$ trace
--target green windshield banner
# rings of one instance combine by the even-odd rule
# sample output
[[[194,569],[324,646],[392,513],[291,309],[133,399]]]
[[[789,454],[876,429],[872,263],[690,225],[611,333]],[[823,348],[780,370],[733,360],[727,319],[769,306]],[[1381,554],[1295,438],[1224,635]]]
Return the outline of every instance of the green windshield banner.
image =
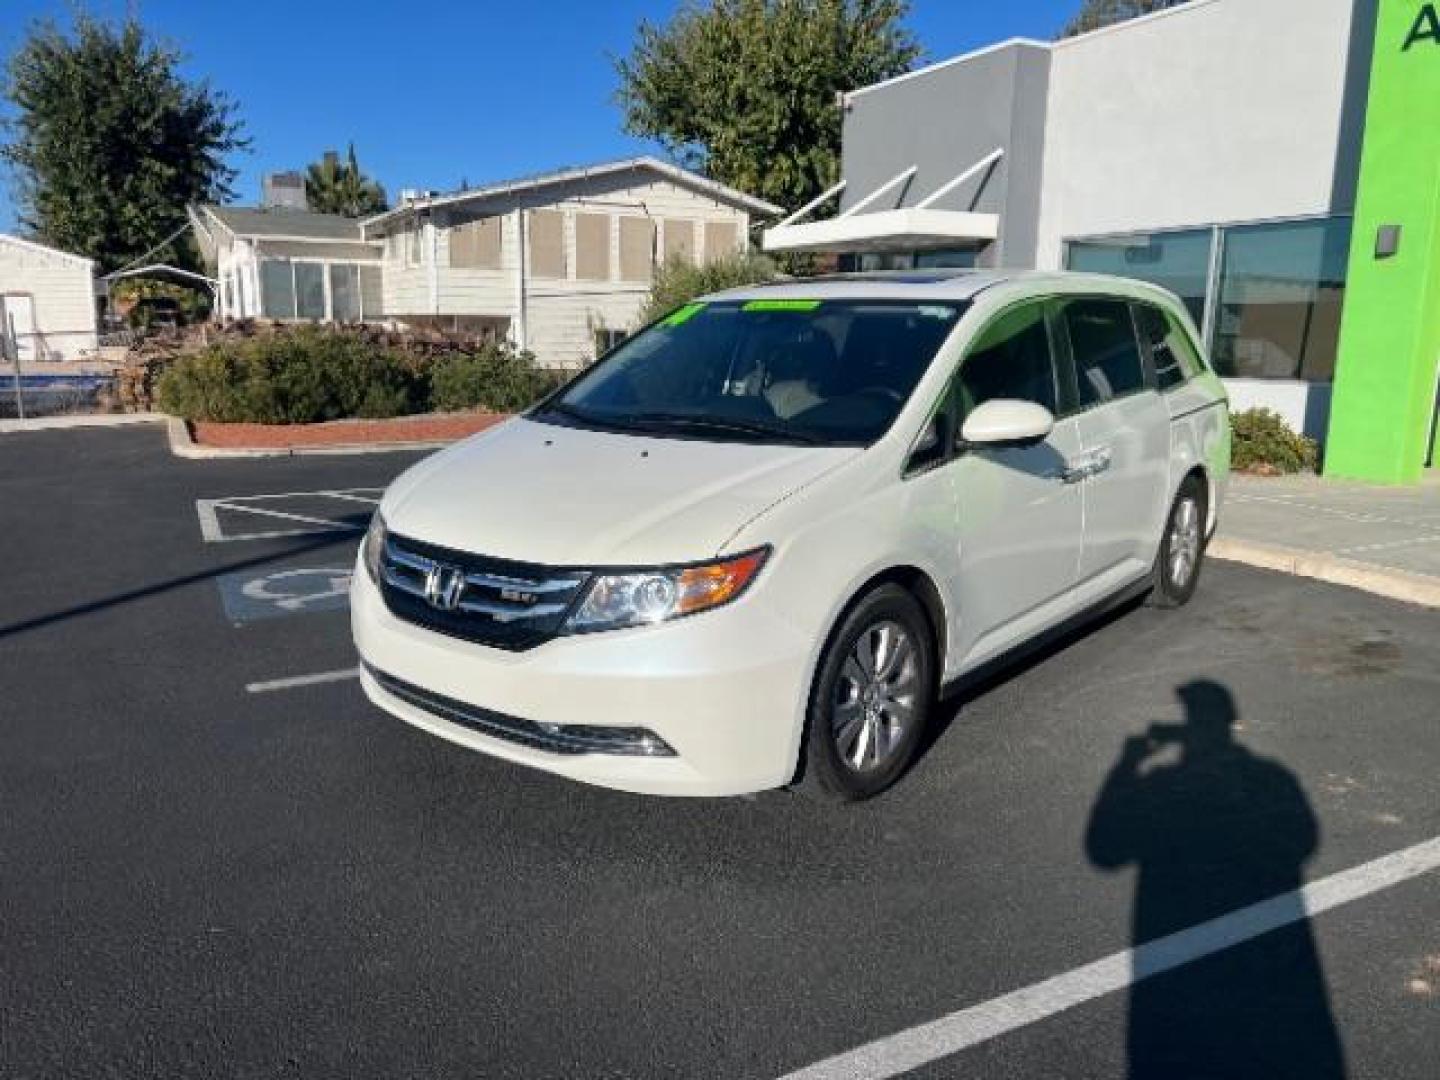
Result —
[[[1335,383],[1325,457],[1325,474],[1388,483],[1418,482],[1432,447],[1440,365],[1440,121],[1440,4],[1418,0],[1380,0]]]
[[[682,325],[703,310],[708,305],[697,302],[684,305],[662,320],[661,325],[669,327],[676,327]]]
[[[749,301],[743,304],[742,311],[747,312],[782,311],[812,311],[820,307],[821,301],[817,300],[791,299],[762,299]]]

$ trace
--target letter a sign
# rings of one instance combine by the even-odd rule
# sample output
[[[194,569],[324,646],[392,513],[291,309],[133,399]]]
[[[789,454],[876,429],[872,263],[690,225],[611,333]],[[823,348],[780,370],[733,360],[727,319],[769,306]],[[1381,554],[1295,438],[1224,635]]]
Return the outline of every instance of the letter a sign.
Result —
[[[1402,52],[1408,51],[1415,44],[1428,40],[1431,44],[1440,46],[1440,16],[1434,2],[1429,2],[1421,7],[1402,47]]]

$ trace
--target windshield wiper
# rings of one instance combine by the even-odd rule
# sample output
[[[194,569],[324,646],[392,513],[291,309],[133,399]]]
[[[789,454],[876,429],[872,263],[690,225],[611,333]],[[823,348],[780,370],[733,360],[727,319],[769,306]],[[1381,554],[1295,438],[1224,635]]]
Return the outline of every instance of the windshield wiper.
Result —
[[[805,445],[820,445],[824,440],[808,433],[759,421],[668,413],[641,413],[630,418],[638,425],[654,425],[665,427],[721,432],[778,439],[783,441]]]
[[[563,401],[557,400],[544,406],[540,413],[554,413],[588,426],[619,431],[635,431],[636,426],[630,422],[601,416],[575,407]]]

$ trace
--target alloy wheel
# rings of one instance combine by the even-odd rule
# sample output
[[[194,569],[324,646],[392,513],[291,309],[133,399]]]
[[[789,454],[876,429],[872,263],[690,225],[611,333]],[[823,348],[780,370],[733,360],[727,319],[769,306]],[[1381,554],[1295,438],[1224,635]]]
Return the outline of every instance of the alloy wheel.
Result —
[[[831,710],[831,732],[839,757],[854,771],[874,771],[888,762],[915,721],[920,687],[918,650],[909,632],[898,622],[886,620],[868,627],[857,637],[841,669]]]

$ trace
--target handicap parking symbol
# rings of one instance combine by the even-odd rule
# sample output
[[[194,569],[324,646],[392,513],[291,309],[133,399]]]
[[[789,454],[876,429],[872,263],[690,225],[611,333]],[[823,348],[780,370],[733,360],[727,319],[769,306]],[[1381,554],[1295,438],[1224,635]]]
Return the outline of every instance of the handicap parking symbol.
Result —
[[[233,622],[239,622],[346,609],[352,573],[351,568],[311,567],[291,567],[267,572],[245,572],[222,575],[217,580],[226,614]]]

